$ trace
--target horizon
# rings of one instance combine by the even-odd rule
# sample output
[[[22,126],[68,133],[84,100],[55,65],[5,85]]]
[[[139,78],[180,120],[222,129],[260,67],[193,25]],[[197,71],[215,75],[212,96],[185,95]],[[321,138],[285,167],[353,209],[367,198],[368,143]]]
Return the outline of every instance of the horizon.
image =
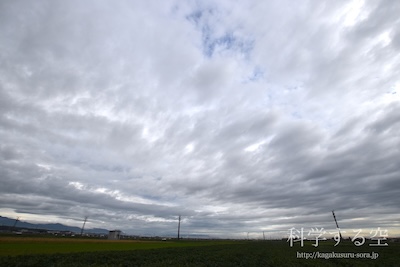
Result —
[[[290,232],[289,230],[283,230],[255,232],[234,233],[230,235],[210,235],[206,233],[187,233],[183,228],[183,233],[180,238],[185,239],[195,238],[206,239],[216,239],[249,240],[275,240],[288,239]],[[176,237],[177,233],[172,231],[161,233],[139,233],[127,232],[122,229],[118,229],[125,236],[134,236],[150,238],[159,237],[165,237],[172,238]],[[366,238],[366,240],[370,240],[371,237],[370,230],[378,230],[376,229],[360,229],[363,231],[359,232],[354,230],[361,230],[359,229],[348,229],[340,228],[343,238],[340,240],[347,240],[354,237],[356,233]],[[37,225],[61,225],[70,228],[79,228],[78,232],[73,232],[79,235],[82,228],[76,225],[71,225],[63,223],[57,222],[35,221],[36,220],[26,221],[17,218],[16,228],[26,228],[17,225],[19,222]],[[94,233],[101,234],[97,232],[92,232],[95,230],[103,230],[112,231],[117,229],[115,228],[88,228],[84,227],[83,234],[92,234]],[[321,236],[329,240],[333,239],[335,236],[332,230],[336,230],[339,228],[331,228],[327,229],[322,229],[327,232]],[[312,239],[308,238],[311,227],[303,230],[308,242],[314,241]],[[5,225],[1,224],[1,226],[12,226],[14,219],[0,215],[0,217],[10,220],[10,225]],[[389,235],[385,237],[389,239],[393,238],[396,239],[400,238],[400,235]],[[42,229],[46,231],[50,229]],[[295,229],[300,231],[302,229]],[[28,229],[34,229],[33,227]]]

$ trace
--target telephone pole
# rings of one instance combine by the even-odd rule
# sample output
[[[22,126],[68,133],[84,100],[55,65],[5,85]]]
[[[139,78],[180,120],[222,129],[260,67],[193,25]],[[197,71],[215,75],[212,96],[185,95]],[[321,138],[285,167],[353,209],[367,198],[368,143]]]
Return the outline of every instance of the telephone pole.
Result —
[[[181,215],[179,215],[178,228],[178,236],[177,237],[179,241],[180,238],[180,229]]]
[[[13,228],[17,226],[16,225],[18,222],[20,217],[17,217],[17,218],[14,223]]]
[[[86,216],[84,220],[84,221],[81,231],[81,237],[83,234],[84,228],[88,217]]]
[[[339,226],[337,222],[336,217],[333,209],[332,212],[336,225],[339,232],[340,239],[342,240],[342,237]]]

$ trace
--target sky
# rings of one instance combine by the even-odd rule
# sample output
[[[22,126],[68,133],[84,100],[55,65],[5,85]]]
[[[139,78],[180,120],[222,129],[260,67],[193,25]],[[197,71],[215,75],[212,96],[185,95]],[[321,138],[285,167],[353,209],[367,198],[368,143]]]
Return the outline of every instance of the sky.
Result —
[[[281,238],[290,228],[307,229],[314,227],[334,230],[333,209],[342,230],[361,229],[366,232],[376,228],[387,229],[390,236],[400,236],[400,19],[400,1],[255,1],[194,1],[123,1],[90,0],[86,1],[0,1],[0,215],[32,222],[52,222],[80,226],[87,215],[86,228],[122,229],[123,233],[141,235],[173,235],[177,233],[178,216],[182,215],[181,236],[205,235],[213,237],[260,238],[264,230],[266,237]]]

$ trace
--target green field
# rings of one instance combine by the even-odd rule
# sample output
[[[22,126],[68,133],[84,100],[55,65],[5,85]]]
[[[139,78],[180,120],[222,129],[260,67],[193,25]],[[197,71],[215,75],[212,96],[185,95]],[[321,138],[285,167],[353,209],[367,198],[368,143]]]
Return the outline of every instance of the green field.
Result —
[[[391,243],[386,247],[371,247],[367,245],[356,247],[352,242],[344,242],[335,248],[330,241],[323,242],[316,248],[307,243],[303,248],[298,245],[291,247],[284,241],[165,241],[114,241],[90,239],[44,238],[0,237],[0,266],[399,266],[400,260],[400,243]],[[379,253],[378,259],[301,259],[297,257],[300,252],[324,252]]]
[[[205,246],[219,244],[229,244],[234,242],[232,241],[220,241],[217,243],[214,241],[162,241],[147,241],[125,240],[86,239],[78,238],[49,238],[37,237],[33,238],[29,237],[0,237],[0,256],[11,256],[24,255],[43,254],[66,253],[83,252],[106,251],[120,251],[143,250],[174,247]]]

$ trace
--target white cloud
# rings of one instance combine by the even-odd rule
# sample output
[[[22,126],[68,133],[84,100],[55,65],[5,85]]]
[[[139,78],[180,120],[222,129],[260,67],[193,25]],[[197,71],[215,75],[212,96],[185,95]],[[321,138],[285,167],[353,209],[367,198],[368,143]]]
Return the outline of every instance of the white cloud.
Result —
[[[330,210],[335,209],[339,218],[351,228],[356,222],[366,222],[364,227],[395,227],[394,219],[399,202],[388,195],[398,194],[398,119],[400,87],[397,3],[357,1],[347,2],[266,2],[254,1],[184,2],[170,1],[142,3],[125,1],[59,2],[38,1],[5,3],[0,10],[0,31],[4,33],[0,43],[0,112],[0,161],[1,201],[7,209],[2,214],[35,214],[33,218],[82,218],[89,215],[96,226],[126,229],[127,231],[168,233],[175,228],[176,216],[182,214],[190,231],[207,234],[240,236],[244,233],[266,230],[279,236],[294,225],[307,228],[309,223],[323,227],[331,226]],[[378,212],[384,220],[377,220],[372,213]],[[353,214],[363,211],[355,222]],[[32,205],[36,201],[44,204]]]

